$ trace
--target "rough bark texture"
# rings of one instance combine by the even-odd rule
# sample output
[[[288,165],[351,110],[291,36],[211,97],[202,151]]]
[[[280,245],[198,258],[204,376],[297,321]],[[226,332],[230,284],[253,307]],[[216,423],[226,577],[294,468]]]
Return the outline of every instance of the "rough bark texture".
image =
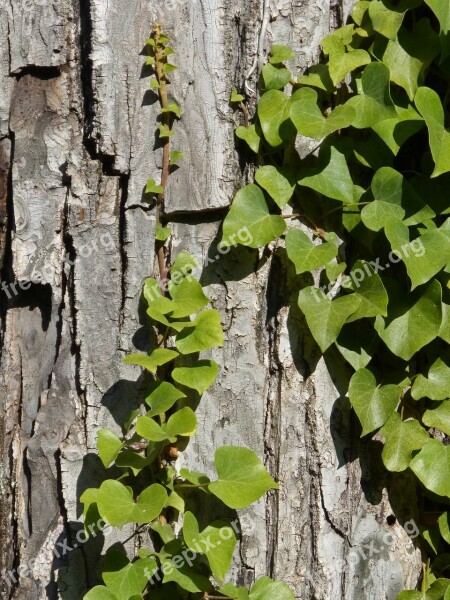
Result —
[[[154,211],[141,199],[146,178],[160,176],[161,154],[155,140],[156,107],[140,54],[153,22],[160,19],[174,39],[179,69],[173,77],[172,93],[185,111],[175,139],[187,157],[169,183],[167,210],[174,222],[173,254],[185,249],[203,259],[215,256],[218,228],[232,197],[247,176],[234,147],[233,131],[238,118],[227,102],[233,85],[255,91],[258,69],[271,40],[291,44],[298,54],[293,66],[299,73],[318,59],[320,38],[345,19],[349,6],[322,0],[42,0],[0,0],[0,263],[4,288],[1,293],[0,446],[3,452],[0,497],[1,533],[1,568],[13,573],[1,581],[2,597],[27,600],[50,599],[78,600],[95,580],[94,558],[107,542],[99,537],[68,552],[77,544],[75,534],[81,529],[79,495],[105,475],[95,453],[96,432],[100,426],[113,426],[136,402],[140,370],[121,364],[122,356],[133,348],[146,349],[146,330],[138,309],[142,281],[154,270]],[[226,348],[212,354],[223,367],[216,385],[199,403],[199,433],[181,460],[200,470],[210,471],[213,449],[223,443],[241,444],[257,450],[281,484],[281,491],[247,511],[254,528],[245,527],[232,578],[245,584],[266,573],[290,583],[301,600],[393,600],[402,588],[415,585],[421,561],[403,528],[387,519],[394,510],[401,520],[412,518],[396,500],[396,487],[407,489],[408,481],[386,481],[378,464],[379,446],[359,446],[351,433],[353,418],[340,393],[344,369],[338,361],[328,364],[317,354],[300,315],[287,308],[286,266],[278,259],[243,250],[208,265],[201,277],[222,316],[226,331]],[[385,541],[387,531],[393,535],[390,548]]]

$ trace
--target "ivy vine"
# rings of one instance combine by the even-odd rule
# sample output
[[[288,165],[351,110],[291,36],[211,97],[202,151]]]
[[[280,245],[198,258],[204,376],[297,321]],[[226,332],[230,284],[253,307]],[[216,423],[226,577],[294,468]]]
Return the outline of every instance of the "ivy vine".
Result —
[[[410,513],[421,522],[421,548],[423,559],[421,591],[402,591],[397,600],[450,600],[450,310],[450,130],[450,5],[448,0],[362,0],[355,4],[350,22],[322,40],[323,61],[295,80],[286,63],[296,56],[288,47],[275,45],[262,72],[261,94],[254,122],[238,127],[235,135],[249,147],[258,166],[253,183],[238,191],[223,225],[222,243],[226,245],[244,221],[252,234],[252,241],[240,244],[259,249],[271,244],[279,255],[286,254],[296,274],[291,286],[297,290],[291,300],[300,309],[320,352],[332,357],[340,356],[353,372],[348,387],[348,398],[361,424],[361,437],[383,442],[382,459],[387,470],[415,478],[416,496],[408,499]],[[234,90],[231,102],[242,103],[243,98]],[[311,150],[303,159],[297,149],[307,147]]]
[[[99,430],[97,445],[100,459],[111,475],[97,488],[88,488],[81,496],[86,534],[95,535],[101,523],[120,529],[127,525],[138,526],[142,543],[136,556],[130,559],[124,551],[111,547],[103,558],[102,574],[103,584],[95,586],[84,596],[85,600],[195,599],[266,600],[294,600],[294,596],[286,584],[262,576],[249,590],[224,583],[240,533],[239,520],[231,521],[226,519],[207,522],[200,502],[205,495],[214,496],[226,515],[235,510],[243,509],[260,499],[267,491],[279,488],[257,455],[251,450],[240,447],[226,446],[216,449],[214,460],[217,477],[211,481],[205,474],[176,468],[176,461],[187,442],[196,433],[197,421],[193,407],[216,379],[220,367],[212,360],[201,358],[199,353],[223,346],[224,338],[220,314],[209,307],[210,301],[192,272],[196,264],[194,257],[181,252],[171,264],[167,244],[171,231],[164,219],[164,194],[171,171],[183,154],[171,148],[175,121],[181,117],[181,108],[169,98],[170,73],[176,68],[168,59],[175,52],[157,24],[147,44],[147,64],[155,72],[149,87],[158,93],[161,108],[159,136],[163,150],[163,164],[161,182],[150,179],[146,187],[146,196],[155,198],[157,215],[156,244],[157,266],[155,276],[144,281],[143,297],[152,326],[157,335],[156,344],[148,354],[131,354],[124,359],[124,363],[141,366],[150,379],[142,408],[134,411],[124,419],[122,436],[108,429]]]

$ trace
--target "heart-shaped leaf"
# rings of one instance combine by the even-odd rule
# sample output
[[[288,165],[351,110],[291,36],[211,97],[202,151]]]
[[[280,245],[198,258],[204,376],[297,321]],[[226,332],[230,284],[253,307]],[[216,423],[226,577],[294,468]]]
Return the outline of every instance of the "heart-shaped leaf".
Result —
[[[355,110],[351,107],[346,105],[339,106],[335,109],[325,118],[317,104],[318,96],[317,92],[310,88],[302,88],[297,94],[296,101],[292,103],[290,111],[290,118],[299,132],[304,136],[319,139],[323,138],[335,131],[349,127],[352,123],[356,116]]]
[[[268,63],[263,66],[262,71],[262,76],[266,90],[281,90],[291,81],[292,75],[290,71],[286,68],[282,66],[276,66],[272,64]]]
[[[115,595],[109,590],[104,586],[96,586],[91,589],[88,593],[84,595],[83,600],[119,600],[116,595]]]
[[[423,423],[428,427],[435,428],[450,436],[450,400],[446,400],[438,405],[436,408],[430,409],[425,412],[422,419]]]
[[[294,96],[290,97],[278,90],[271,90],[263,94],[258,104],[258,116],[264,136],[269,145],[276,147],[280,146],[284,140],[295,135],[296,131],[290,119],[290,105]]]
[[[117,435],[108,429],[99,429],[97,436],[97,446],[100,458],[105,468],[109,468],[116,458],[119,452],[123,448],[123,443]]]
[[[329,56],[329,72],[334,85],[338,84],[346,77],[348,73],[352,72],[362,66],[367,65],[371,62],[371,56],[364,50],[357,50],[351,49],[346,53],[346,48],[343,40],[338,37],[336,33],[325,37],[322,43],[322,47],[325,54]]]
[[[145,190],[146,195],[147,194],[159,194],[164,192],[164,187],[160,185],[156,184],[155,180],[150,178],[147,182]]]
[[[446,399],[450,397],[450,354],[448,351],[435,361],[428,370],[427,377],[420,373],[414,381],[411,393],[412,397],[417,400],[423,398],[427,398],[438,401]]]
[[[210,299],[206,296],[200,283],[192,277],[186,277],[177,285],[169,281],[169,292],[173,302],[172,304],[171,317],[175,319],[184,318],[203,308],[210,303]]]
[[[343,326],[347,320],[358,308],[361,302],[360,298],[354,294],[345,296],[332,301],[320,290],[313,287],[309,287],[300,291],[298,304],[304,314],[309,328],[315,340],[319,346],[322,352],[325,352],[336,340]]]
[[[267,577],[260,577],[255,583],[251,589],[249,597],[250,600],[295,600],[294,594],[285,583],[276,582]]]
[[[164,574],[163,583],[166,584],[170,582],[174,582],[183,589],[193,594],[204,592],[211,589],[211,583],[209,579],[184,562],[182,566],[178,567],[178,563],[174,560],[167,560],[162,563],[161,568]],[[175,597],[172,592],[170,596],[170,600]]]
[[[450,171],[450,132],[445,129],[445,113],[439,95],[433,90],[427,87],[422,87],[418,89],[415,98],[415,105],[424,119],[428,128],[431,151],[435,164],[435,168],[431,177],[436,177],[446,172]]]
[[[278,485],[274,481],[257,455],[249,449],[232,446],[222,446],[215,452],[215,463],[219,479],[209,484],[209,490],[232,509],[242,509],[257,501],[270,489],[278,489]]]
[[[286,235],[286,249],[289,259],[294,263],[297,274],[312,271],[324,266],[336,257],[338,250],[336,244],[330,242],[326,242],[318,244],[314,244],[305,233],[298,229],[291,228]]]
[[[398,413],[394,412],[381,430],[381,432],[385,438],[385,444],[382,453],[382,459],[387,469],[392,472],[401,472],[407,469],[412,459],[412,451],[419,450],[427,443],[430,438],[425,429],[414,419],[403,421]]]
[[[161,513],[167,499],[167,493],[164,487],[158,484],[154,484],[146,488],[140,495],[136,503],[134,502],[132,490],[119,482],[114,480],[106,480],[101,485],[98,492],[98,508],[101,515],[111,526],[120,527],[127,523],[149,523]]]
[[[373,357],[380,341],[378,336],[374,330],[372,324],[368,321],[357,321],[359,322],[344,325],[335,343],[337,348],[344,358],[353,368],[356,371],[365,367],[369,364]]]
[[[346,106],[352,107],[356,113],[356,117],[351,125],[356,128],[368,128],[383,120],[398,117],[390,95],[390,73],[388,68],[383,64],[374,62],[365,67],[361,80],[362,93],[352,97],[347,101]]]
[[[195,435],[197,427],[197,419],[193,410],[189,407],[184,407],[170,416],[167,423],[165,426],[165,431],[171,438],[180,436],[185,437],[190,437]]]
[[[429,286],[420,288],[409,295],[405,295],[403,287],[391,284],[391,289],[388,289],[389,299],[388,314],[387,318],[376,317],[375,327],[379,335],[391,351],[404,360],[410,360],[413,355],[437,337],[442,322],[442,307],[441,303],[442,291],[439,281],[435,280]]]
[[[411,460],[410,467],[426,488],[432,492],[441,496],[445,496],[450,497],[450,447],[444,445],[440,440],[432,439],[426,443],[418,454]]]
[[[219,371],[219,366],[213,361],[205,360],[201,360],[188,367],[183,367],[175,368],[172,373],[172,376],[175,381],[185,386],[197,390],[198,394],[203,394],[212,384],[216,378]]]
[[[166,412],[179,400],[187,396],[170,383],[164,381],[162,382],[156,382],[152,384],[149,395],[146,397],[145,402],[149,405],[150,410],[147,414],[148,417],[152,417]]]
[[[353,203],[353,184],[345,156],[341,153],[333,146],[330,147],[322,146],[317,164],[313,169],[303,169],[302,174],[298,182],[299,185],[308,187],[327,197],[347,203]]]
[[[395,410],[399,402],[402,390],[401,386],[393,385],[378,386],[374,375],[368,369],[361,369],[354,374],[350,382],[349,393],[349,399],[363,427],[362,437],[372,432],[383,426]]]
[[[147,585],[149,579],[148,575],[156,571],[157,564],[154,558],[149,558],[139,559],[131,563],[125,554],[119,551],[113,550],[109,550],[106,554],[102,572],[102,578],[108,589],[116,595],[118,599],[128,599],[135,595],[140,595]]]
[[[238,138],[246,142],[252,151],[257,154],[259,152],[261,140],[260,136],[257,131],[255,125],[251,125],[248,127],[240,126],[237,128],[235,133]]]
[[[308,74],[298,77],[298,83],[304,85],[320,89],[329,93],[333,94],[335,90],[335,87],[330,77],[329,71],[326,65],[319,64],[313,66],[308,70]]]
[[[349,317],[348,321],[349,323],[360,319],[374,317],[380,315],[387,317],[388,295],[381,278],[370,264],[365,261],[357,261],[353,266],[350,273],[350,277],[351,287],[360,299],[361,303],[356,312]]]
[[[253,183],[246,186],[237,193],[230,210],[223,224],[223,235],[222,244],[226,244],[232,246],[238,238],[238,234],[242,229],[244,223],[249,231],[249,235],[246,243],[240,242],[241,244],[254,248],[259,248],[264,246],[276,239],[283,233],[286,227],[285,219],[278,215],[272,215],[267,202],[261,189]]]
[[[132,354],[125,357],[122,361],[126,364],[138,365],[146,369],[152,373],[156,373],[157,368],[172,361],[178,356],[178,352],[165,348],[161,348],[153,351],[150,356],[143,354]]]
[[[292,197],[297,183],[295,178],[290,171],[282,168],[278,168],[268,165],[259,168],[255,175],[255,180],[261,187],[267,191],[281,209],[284,209],[287,204]]]
[[[185,329],[178,334],[175,343],[178,350],[183,354],[188,354],[200,352],[215,347],[222,347],[224,343],[224,339],[220,313],[215,310],[206,310],[199,313],[197,317],[192,322],[192,326]]]
[[[294,51],[290,48],[284,45],[273,45],[270,50],[269,57],[269,62],[272,64],[278,64],[289,60],[295,56]]]

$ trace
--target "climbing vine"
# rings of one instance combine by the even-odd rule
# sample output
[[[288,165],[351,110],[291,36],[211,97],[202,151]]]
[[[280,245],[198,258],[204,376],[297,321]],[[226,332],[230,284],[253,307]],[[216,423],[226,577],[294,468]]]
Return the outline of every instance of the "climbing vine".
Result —
[[[296,80],[286,64],[295,55],[287,46],[274,46],[262,71],[261,94],[254,122],[238,127],[236,134],[256,157],[255,184],[248,184],[238,192],[223,225],[222,243],[227,244],[244,221],[253,237],[246,245],[257,250],[271,244],[282,258],[286,255],[293,272],[291,306],[299,307],[321,354],[351,367],[347,397],[361,424],[361,437],[383,443],[381,458],[387,470],[414,482],[416,494],[402,500],[420,524],[423,571],[420,591],[402,591],[397,600],[450,600],[450,341],[450,130],[450,13],[448,0],[364,0],[357,2],[348,23],[321,41],[324,60]],[[244,100],[235,89],[230,100],[236,105]]]
[[[204,474],[177,467],[176,462],[187,442],[196,433],[197,421],[193,408],[216,378],[220,367],[212,360],[201,358],[199,353],[223,346],[224,336],[219,313],[208,307],[210,303],[200,284],[191,274],[196,264],[194,257],[181,252],[172,263],[166,242],[172,234],[164,218],[164,194],[171,171],[183,153],[171,149],[175,121],[181,116],[181,108],[169,98],[170,73],[176,68],[168,59],[175,52],[158,24],[147,43],[147,64],[153,71],[150,87],[157,92],[161,108],[159,138],[164,153],[161,182],[150,179],[146,187],[146,197],[155,200],[157,217],[156,238],[157,265],[155,276],[144,281],[143,298],[156,340],[148,354],[131,354],[124,359],[124,363],[141,366],[147,378],[147,388],[142,407],[127,416],[122,425],[122,436],[106,428],[98,432],[98,450],[101,461],[110,475],[99,487],[87,489],[81,497],[86,534],[94,535],[106,526],[120,529],[127,525],[138,528],[141,543],[137,556],[129,558],[123,550],[109,549],[103,559],[102,574],[103,585],[97,585],[85,595],[84,600],[195,599],[273,600],[295,600],[287,585],[262,576],[249,590],[224,583],[240,533],[239,518],[208,521],[201,500],[207,497],[214,498],[225,514],[247,507],[277,485],[255,453],[247,448],[228,446],[218,448],[213,459],[217,476],[212,480]]]

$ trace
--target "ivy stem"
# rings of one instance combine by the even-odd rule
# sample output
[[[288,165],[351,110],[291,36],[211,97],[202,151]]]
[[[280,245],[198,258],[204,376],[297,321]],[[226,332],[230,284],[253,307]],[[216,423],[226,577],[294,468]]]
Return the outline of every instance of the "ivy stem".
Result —
[[[247,107],[244,102],[240,102],[239,105],[244,117],[244,124],[247,129],[249,126],[249,112]]]

